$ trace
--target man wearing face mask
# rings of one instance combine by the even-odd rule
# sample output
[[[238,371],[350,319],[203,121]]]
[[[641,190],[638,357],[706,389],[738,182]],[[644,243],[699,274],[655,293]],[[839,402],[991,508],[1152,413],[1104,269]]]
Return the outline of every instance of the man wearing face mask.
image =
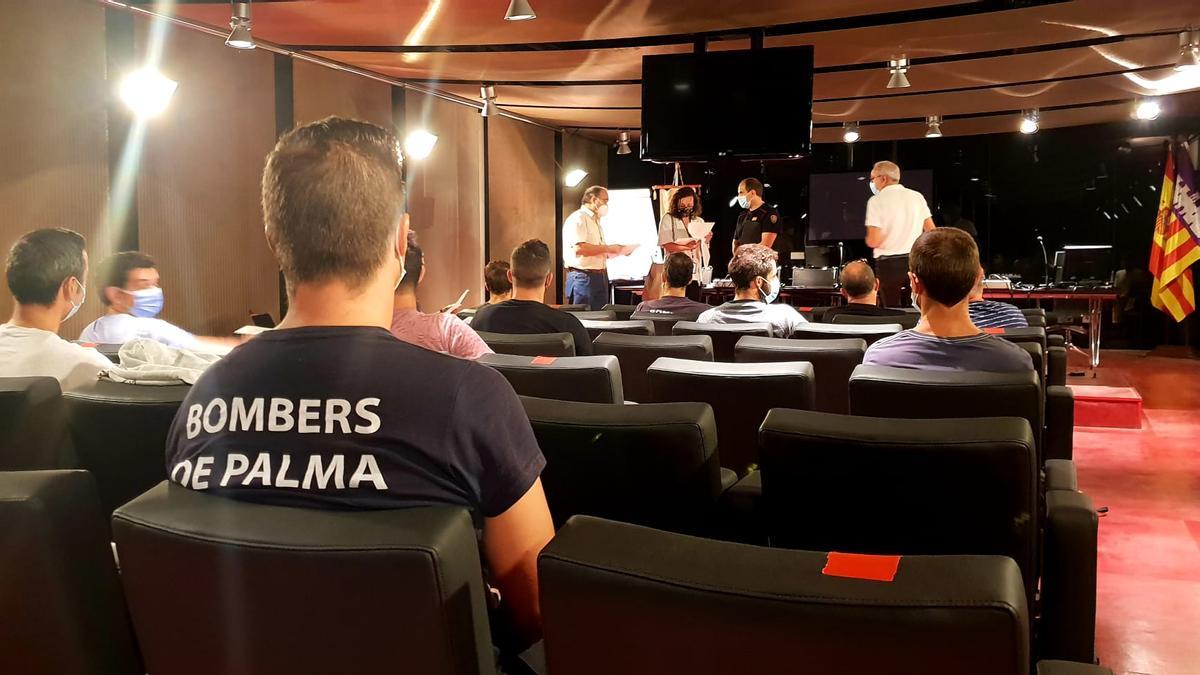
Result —
[[[735,299],[702,313],[696,322],[725,324],[740,323],[770,323],[774,337],[789,338],[799,325],[807,322],[792,306],[785,304],[772,304],[780,293],[780,281],[776,264],[778,253],[760,244],[747,244],[738,248],[729,264],[729,274],[735,288]]]
[[[153,258],[143,252],[127,251],[118,253],[102,261],[97,271],[97,283],[101,286],[99,297],[107,309],[105,314],[88,325],[80,336],[80,341],[99,344],[122,344],[137,338],[147,338],[175,348],[201,351],[228,349],[241,342],[232,338],[198,337],[166,321],[156,318],[163,308],[164,298],[160,283],[160,276]]]
[[[909,267],[908,255],[914,243],[921,234],[935,228],[928,205],[923,195],[900,184],[900,168],[891,161],[880,161],[875,164],[870,174],[869,187],[873,195],[867,202],[865,223],[866,227],[865,243],[873,249],[876,262],[876,274],[880,283],[879,293],[884,307],[898,307],[903,305]]]
[[[60,324],[76,314],[86,299],[87,258],[84,238],[76,232],[65,229],[40,229],[24,235],[12,247],[6,265],[7,285],[15,300],[13,314],[8,323],[0,325],[0,377],[48,376],[56,378],[65,392],[95,381],[99,373],[113,364],[95,350],[68,342],[57,334]]]
[[[609,198],[607,189],[601,186],[592,186],[585,190],[581,199],[581,207],[566,218],[562,230],[563,263],[566,268],[565,298],[568,304],[583,304],[594,310],[599,310],[608,302],[609,286],[607,271],[607,259],[629,253],[632,249],[627,246],[606,244],[599,220],[607,215]]]
[[[764,185],[758,179],[751,177],[743,180],[738,186],[737,199],[738,204],[744,211],[739,215],[733,236],[732,249],[735,254],[738,247],[747,244],[760,244],[768,248],[773,248],[776,239],[781,231],[782,224],[778,210],[763,200]]]

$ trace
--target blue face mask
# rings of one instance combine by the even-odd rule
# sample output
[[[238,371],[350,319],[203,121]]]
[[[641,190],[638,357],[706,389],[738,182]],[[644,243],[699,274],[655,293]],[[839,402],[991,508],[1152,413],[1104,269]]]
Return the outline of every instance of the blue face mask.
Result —
[[[163,290],[159,287],[154,287],[128,292],[133,296],[134,300],[130,313],[134,316],[145,318],[152,318],[157,316],[162,310],[164,302]]]
[[[763,302],[767,304],[773,303],[779,296],[781,289],[781,284],[780,280],[777,276],[769,281],[770,286],[770,290],[763,298]]]
[[[869,180],[869,188],[873,195],[879,195],[879,190],[876,186],[873,180]]]
[[[749,203],[748,198],[744,195],[737,195],[737,202],[740,207],[747,210]]]

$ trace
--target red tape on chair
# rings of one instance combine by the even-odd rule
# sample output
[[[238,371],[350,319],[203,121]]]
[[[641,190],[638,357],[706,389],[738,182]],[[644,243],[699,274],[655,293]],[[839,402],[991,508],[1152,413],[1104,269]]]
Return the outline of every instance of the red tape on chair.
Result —
[[[534,365],[550,365],[556,361],[556,357],[542,356],[537,356],[532,359],[531,364]]]
[[[1004,334],[1006,331],[1006,329],[1002,327],[985,327],[982,331],[988,334]]]
[[[897,571],[901,556],[872,555],[829,552],[826,565],[822,571],[823,575],[887,582],[893,581]]]

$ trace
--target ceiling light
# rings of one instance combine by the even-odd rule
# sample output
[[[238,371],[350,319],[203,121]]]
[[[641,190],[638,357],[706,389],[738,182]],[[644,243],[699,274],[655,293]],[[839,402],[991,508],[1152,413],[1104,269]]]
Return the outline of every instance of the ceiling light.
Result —
[[[483,100],[483,106],[481,110],[481,115],[486,118],[490,116],[496,112],[496,93],[493,85],[489,85],[482,86],[480,95]]]
[[[889,71],[891,74],[887,86],[888,89],[901,88],[907,88],[911,86],[905,74],[909,67],[909,60],[903,57],[898,59],[893,59],[889,61]]]
[[[1135,107],[1134,115],[1137,120],[1153,120],[1158,118],[1162,112],[1161,106],[1156,98],[1146,98],[1138,101]]]
[[[438,136],[424,129],[418,129],[408,134],[404,143],[405,153],[408,158],[419,160],[428,157],[431,153],[438,140]]]
[[[1040,115],[1037,109],[1023,111],[1019,129],[1022,134],[1032,134],[1037,132],[1040,127]]]
[[[1180,34],[1180,51],[1175,70],[1182,72],[1195,72],[1200,69],[1200,31],[1194,30],[1188,30]]]
[[[932,115],[927,118],[927,130],[925,134],[925,138],[938,138],[942,137],[941,124],[941,117],[938,115]]]
[[[575,168],[565,174],[564,181],[565,186],[573,188],[578,185],[588,176],[588,172],[579,168]]]
[[[164,111],[179,83],[162,75],[157,69],[146,67],[128,74],[122,81],[119,88],[119,97],[138,118],[148,118],[156,116]]]
[[[528,0],[511,0],[507,12],[504,20],[513,21],[531,20],[536,18],[536,14],[531,7]]]
[[[849,143],[854,143],[860,139],[859,124],[856,122],[848,122],[843,125],[844,130],[843,137],[844,142]]]
[[[231,31],[225,43],[227,46],[237,49],[247,50],[254,49],[255,45],[251,33],[250,0],[233,0],[233,14],[230,21]]]
[[[621,131],[618,136],[617,143],[617,155],[624,155],[631,154],[631,150],[629,146],[630,140],[629,133],[626,131]]]

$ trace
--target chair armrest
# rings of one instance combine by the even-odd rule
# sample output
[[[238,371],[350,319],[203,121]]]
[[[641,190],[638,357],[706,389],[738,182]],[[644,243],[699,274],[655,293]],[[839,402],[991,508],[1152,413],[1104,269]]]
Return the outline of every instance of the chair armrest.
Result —
[[[1074,403],[1073,393],[1069,386],[1046,386],[1046,406],[1045,410],[1046,426],[1043,437],[1044,443],[1043,462],[1054,459],[1071,460],[1073,456]]]
[[[1037,662],[1037,675],[1113,675],[1113,670],[1096,665],[1058,660],[1050,660]]]
[[[1047,344],[1048,348],[1059,347],[1066,347],[1066,340],[1064,335],[1058,334],[1053,334],[1051,335],[1047,335]]]
[[[1066,386],[1067,372],[1068,353],[1066,347],[1056,346],[1052,346],[1047,348],[1047,375],[1046,384],[1049,386]]]
[[[720,470],[721,493],[723,494],[735,486],[738,481],[736,472],[730,469],[722,467]]]
[[[1076,468],[1072,460],[1047,460],[1044,465],[1045,479],[1045,491],[1059,490],[1072,491],[1078,491]]]
[[[762,545],[766,543],[765,519],[761,509],[762,485],[760,471],[753,471],[725,491],[721,498],[716,536],[720,538],[738,542]]]
[[[1058,490],[1046,492],[1047,513],[1043,546],[1042,613],[1039,634],[1041,648],[1038,653],[1052,659],[1062,659],[1087,664],[1094,662],[1098,517],[1090,498],[1082,492]]]

